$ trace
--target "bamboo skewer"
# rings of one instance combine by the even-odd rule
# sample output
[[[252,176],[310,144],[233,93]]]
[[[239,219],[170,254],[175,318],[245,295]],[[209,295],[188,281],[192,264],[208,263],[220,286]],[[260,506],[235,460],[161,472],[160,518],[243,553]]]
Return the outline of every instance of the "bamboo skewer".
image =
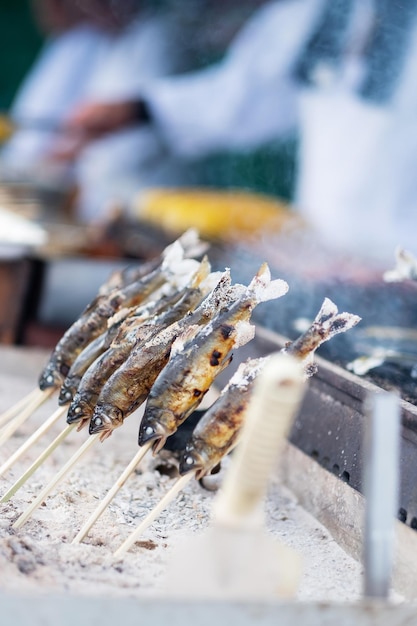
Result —
[[[89,437],[79,449],[74,454],[54,477],[44,488],[36,498],[14,523],[11,528],[17,529],[21,527],[30,517],[34,511],[38,508],[53,489],[65,476],[75,464],[87,451],[98,440],[99,434]]]
[[[131,533],[114,554],[115,559],[123,556],[144,532],[175,497],[194,476],[194,473],[190,472],[182,476],[180,476],[171,488],[154,508],[143,520],[135,530]]]
[[[118,491],[122,488],[126,481],[133,472],[148,451],[151,446],[151,441],[149,443],[140,448],[113,486],[108,492],[104,499],[100,502],[98,506],[82,527],[72,542],[73,544],[80,543],[87,534],[93,525],[114,498]]]
[[[37,430],[14,452],[0,468],[0,476],[2,476],[7,470],[11,468],[14,463],[33,445],[52,427],[65,411],[67,407],[59,407]]]
[[[70,424],[55,438],[31,465],[14,484],[3,496],[0,500],[0,503],[5,503],[16,493],[38,468],[52,453],[68,435],[75,428],[76,424]]]
[[[30,401],[34,399],[37,396],[44,393],[44,392],[37,388],[35,388],[28,394],[22,398],[3,413],[0,416],[0,427],[4,426],[8,421],[14,417],[24,408],[28,405]]]
[[[52,388],[39,393],[30,403],[26,405],[22,412],[12,419],[12,420],[3,430],[0,435],[0,446],[4,444],[14,433],[35,411],[38,408],[51,396],[55,389]]]

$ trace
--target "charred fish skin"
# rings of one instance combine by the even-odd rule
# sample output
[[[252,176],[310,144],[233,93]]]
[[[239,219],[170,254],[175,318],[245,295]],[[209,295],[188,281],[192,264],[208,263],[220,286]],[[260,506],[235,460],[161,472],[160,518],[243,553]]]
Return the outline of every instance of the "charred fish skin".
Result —
[[[154,439],[153,449],[155,454],[165,443],[166,438],[173,434],[189,415],[200,403],[216,377],[232,360],[232,350],[250,341],[254,335],[254,327],[249,322],[253,310],[259,302],[282,296],[288,291],[288,284],[280,280],[272,281],[267,264],[263,264],[247,288],[236,302],[227,310],[221,312],[189,341],[182,342],[181,338],[176,340],[170,360],[155,382],[149,395],[139,430],[138,445],[142,445]]]

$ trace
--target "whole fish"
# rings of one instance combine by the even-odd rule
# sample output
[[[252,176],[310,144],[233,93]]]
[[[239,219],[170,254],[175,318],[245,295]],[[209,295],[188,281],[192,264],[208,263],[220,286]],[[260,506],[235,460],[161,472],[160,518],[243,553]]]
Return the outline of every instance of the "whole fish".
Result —
[[[180,457],[179,466],[179,473],[183,475],[192,471],[198,480],[207,474],[234,448],[237,443],[246,414],[255,380],[269,357],[263,357],[256,359],[249,359],[241,364],[212,406],[207,410],[194,429],[192,435]]]
[[[67,419],[68,423],[80,422],[80,428],[91,418],[99,395],[102,388],[108,379],[126,360],[134,347],[137,349],[154,335],[178,320],[198,306],[202,300],[212,288],[213,281],[218,279],[218,273],[209,274],[210,268],[208,261],[205,257],[190,285],[182,290],[182,297],[170,307],[147,321],[140,318],[130,317],[122,323],[116,336],[107,350],[91,364],[83,376],[68,411]]]
[[[156,269],[133,283],[104,295],[99,295],[89,304],[81,315],[64,334],[57,344],[50,358],[39,379],[39,387],[43,390],[60,386],[69,372],[71,366],[85,346],[106,330],[108,320],[119,310],[123,307],[137,306],[144,301],[156,290],[169,280],[171,276],[178,274],[189,273],[195,269],[196,260],[184,259],[184,250],[178,241],[170,245],[167,250],[162,262]]]
[[[272,355],[256,359],[250,359],[241,364],[218,398],[199,421],[180,458],[179,470],[182,475],[194,470],[197,480],[209,473],[237,443],[246,414],[255,380]],[[280,351],[296,357],[304,362],[305,376],[310,377],[317,371],[312,365],[313,354],[321,344],[339,333],[350,329],[361,320],[358,316],[348,313],[339,314],[336,305],[326,297],[316,317],[306,331]]]
[[[179,337],[173,346],[171,357],[168,363],[156,380],[150,392],[139,431],[139,446],[153,440],[154,455],[163,447],[168,436],[172,435],[188,416],[201,402],[216,376],[231,362],[233,349],[245,344],[253,338],[255,327],[249,323],[252,312],[259,303],[284,295],[288,289],[287,283],[280,279],[272,281],[268,265],[264,263],[238,300],[226,310],[219,313],[211,322],[201,329],[192,337]]]
[[[199,327],[208,323],[216,314],[221,309],[229,306],[242,293],[243,285],[231,285],[230,273],[227,269],[222,275],[216,286],[197,308],[191,313],[159,332],[147,341],[134,348],[125,362],[109,378],[102,388],[96,404],[89,428],[90,434],[101,433],[102,440],[110,435],[113,430],[121,425],[126,417],[142,404],[147,397],[156,378],[168,361],[172,345],[176,338],[182,333],[196,333]]]

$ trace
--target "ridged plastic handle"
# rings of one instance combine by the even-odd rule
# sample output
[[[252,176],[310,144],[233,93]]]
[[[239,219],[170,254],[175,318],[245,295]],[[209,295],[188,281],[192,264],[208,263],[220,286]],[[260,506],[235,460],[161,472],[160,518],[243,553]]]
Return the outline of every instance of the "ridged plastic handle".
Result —
[[[257,511],[259,503],[265,496],[269,478],[276,465],[280,451],[293,419],[301,403],[305,389],[305,384],[302,365],[299,360],[289,355],[280,354],[272,356],[259,375],[256,381],[243,428],[240,442],[234,454],[231,465],[226,475],[223,487],[215,502],[214,509],[214,519],[219,524],[238,526],[253,525],[253,514]]]

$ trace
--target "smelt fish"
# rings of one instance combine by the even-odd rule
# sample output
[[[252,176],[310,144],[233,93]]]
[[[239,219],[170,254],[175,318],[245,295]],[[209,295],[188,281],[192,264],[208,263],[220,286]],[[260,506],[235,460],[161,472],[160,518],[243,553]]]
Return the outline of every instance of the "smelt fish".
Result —
[[[272,281],[268,265],[264,263],[249,285],[238,299],[225,311],[220,312],[211,322],[190,336],[186,333],[178,338],[173,346],[170,360],[156,380],[150,392],[139,431],[139,445],[143,445],[147,442],[153,440],[153,450],[155,455],[164,445],[167,437],[173,434],[184,421],[198,406],[215,378],[231,362],[233,349],[245,344],[254,337],[255,328],[249,321],[254,308],[261,302],[280,297],[288,291],[288,284],[280,279]]]
[[[108,321],[116,312],[122,308],[137,306],[146,300],[149,295],[168,281],[170,276],[176,274],[188,273],[193,270],[191,265],[197,262],[183,258],[183,250],[179,242],[174,242],[159,267],[137,281],[122,288],[105,295],[99,295],[89,304],[81,315],[64,334],[56,346],[50,358],[39,379],[39,387],[43,390],[48,388],[60,386],[67,375],[76,358],[85,347],[89,343],[106,330]]]
[[[205,325],[212,319],[221,308],[229,306],[241,292],[243,285],[230,285],[230,272],[226,270],[221,277],[217,285],[196,309],[177,322],[175,322],[132,350],[126,361],[112,374],[102,388],[96,404],[89,428],[90,434],[101,433],[102,439],[108,437],[114,429],[120,426],[126,417],[142,404],[147,397],[156,378],[168,361],[172,345],[176,338],[188,328],[188,332],[196,332],[200,325]]]

